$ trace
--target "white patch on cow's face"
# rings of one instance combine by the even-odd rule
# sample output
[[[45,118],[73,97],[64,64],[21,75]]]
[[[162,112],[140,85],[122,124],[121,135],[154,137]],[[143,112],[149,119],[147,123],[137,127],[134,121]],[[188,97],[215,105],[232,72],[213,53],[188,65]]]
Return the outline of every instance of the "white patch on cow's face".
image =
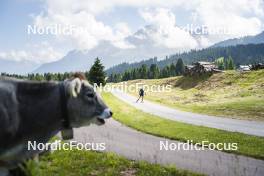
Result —
[[[112,114],[110,110],[105,104],[99,95],[95,92],[93,88],[88,82],[83,80],[79,80],[81,83],[79,93],[77,93],[77,96],[73,96],[69,98],[68,103],[68,111],[70,120],[72,127],[78,127],[88,125],[91,123],[94,123],[99,125],[104,124],[104,119],[110,118]]]

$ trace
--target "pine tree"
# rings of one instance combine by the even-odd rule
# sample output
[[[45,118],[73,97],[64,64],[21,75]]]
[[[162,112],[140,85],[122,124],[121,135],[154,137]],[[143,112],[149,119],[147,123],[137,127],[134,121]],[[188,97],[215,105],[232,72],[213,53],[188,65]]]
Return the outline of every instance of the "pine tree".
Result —
[[[159,74],[159,69],[156,64],[151,64],[151,65],[149,69],[149,78],[152,79],[158,78]]]
[[[229,70],[229,58],[224,58],[224,70]]]
[[[183,75],[185,69],[183,61],[180,57],[177,61],[175,71],[176,69],[176,75]]]
[[[166,66],[162,69],[160,77],[163,78],[169,77],[170,73],[170,67],[168,65]]]
[[[219,70],[224,70],[225,68],[224,61],[224,57],[221,57],[215,60],[215,64],[216,64]]]
[[[113,73],[111,73],[107,80],[109,82],[114,82],[114,77]]]
[[[225,69],[224,62],[219,62],[218,67],[219,70],[224,70]]]
[[[48,81],[52,80],[51,74],[49,73],[44,73],[44,79]]]
[[[104,86],[106,83],[105,79],[106,75],[106,73],[104,71],[104,67],[101,62],[99,58],[96,58],[95,61],[87,75],[88,77],[89,82],[93,84],[96,83],[98,85],[100,85],[100,83]]]
[[[126,70],[122,77],[122,81],[126,81],[131,80],[131,75],[129,69],[127,72]]]
[[[132,75],[131,75],[133,80],[137,78],[137,74],[136,69],[133,69],[132,71]]]
[[[176,66],[172,63],[171,62],[170,69],[170,76],[176,76]]]
[[[231,56],[229,56],[228,61],[228,69],[230,70],[234,70],[235,67],[234,62]]]
[[[148,73],[147,68],[147,67],[144,63],[140,68],[140,78],[142,79],[146,79],[147,77],[147,71]]]

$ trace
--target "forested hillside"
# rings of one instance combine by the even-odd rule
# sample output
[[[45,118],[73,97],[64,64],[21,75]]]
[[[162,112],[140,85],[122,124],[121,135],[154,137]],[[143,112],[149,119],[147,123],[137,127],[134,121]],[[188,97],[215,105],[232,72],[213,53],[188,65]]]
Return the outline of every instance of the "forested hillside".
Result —
[[[158,67],[162,68],[172,63],[176,63],[176,61],[180,58],[182,58],[185,64],[191,64],[192,62],[199,61],[213,61],[219,57],[223,57],[227,58],[231,56],[233,58],[235,65],[244,64],[251,64],[257,62],[264,62],[264,44],[249,44],[247,45],[241,45],[224,47],[208,48],[200,50],[193,50],[189,52],[182,53],[173,55],[163,60],[158,61],[157,58],[145,60],[140,62],[134,63],[128,64],[130,63],[123,63],[116,66],[110,68],[106,71],[109,76],[112,73],[122,73],[128,69],[137,68],[144,64],[149,67],[152,64],[157,64]]]

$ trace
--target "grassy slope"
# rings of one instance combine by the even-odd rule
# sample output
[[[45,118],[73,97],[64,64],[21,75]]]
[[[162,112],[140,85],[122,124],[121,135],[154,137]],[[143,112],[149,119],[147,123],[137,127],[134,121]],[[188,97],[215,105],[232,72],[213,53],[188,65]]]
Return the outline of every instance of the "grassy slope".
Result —
[[[85,176],[89,175],[94,176],[118,176],[116,175],[131,176],[137,175],[142,176],[184,176],[191,175],[189,176],[199,175],[186,171],[182,170],[178,170],[173,167],[166,167],[154,164],[150,164],[145,162],[136,162],[128,160],[124,158],[111,153],[101,153],[89,151],[80,150],[66,151],[61,150],[50,154],[46,154],[40,158],[40,162],[38,163],[30,160],[27,164],[27,169],[26,170],[28,175],[33,175],[44,176],[48,175],[57,176],[65,176],[63,175],[72,176]]]
[[[195,143],[200,143],[203,141],[208,141],[212,143],[238,143],[238,151],[231,151],[234,153],[250,156],[258,158],[264,159],[264,138],[247,135],[239,133],[229,132],[224,131],[206,127],[196,126],[170,120],[164,119],[158,117],[141,111],[136,109],[129,105],[121,101],[108,92],[103,94],[104,99],[114,112],[114,118],[124,124],[131,127],[146,133],[152,134],[172,139],[183,141],[191,140]]]
[[[162,79],[144,80],[137,80],[129,81],[128,84],[142,83],[148,85],[170,85],[173,87],[171,92],[167,93],[147,92],[146,99],[153,101],[186,111],[211,115],[224,116],[241,119],[247,119],[264,121],[264,70],[259,71],[247,72],[241,73],[233,71],[229,71],[224,73],[216,74],[210,77],[197,78],[181,77],[175,77]],[[137,92],[134,88],[130,93],[137,96]]]

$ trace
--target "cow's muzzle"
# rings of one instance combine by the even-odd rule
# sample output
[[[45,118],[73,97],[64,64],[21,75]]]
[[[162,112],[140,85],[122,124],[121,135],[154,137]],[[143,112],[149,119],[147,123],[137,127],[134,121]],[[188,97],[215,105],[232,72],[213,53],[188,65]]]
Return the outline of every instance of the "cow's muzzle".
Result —
[[[111,110],[108,108],[104,109],[104,111],[98,116],[97,120],[102,124],[106,123],[105,122],[105,119],[111,118],[113,114]]]

